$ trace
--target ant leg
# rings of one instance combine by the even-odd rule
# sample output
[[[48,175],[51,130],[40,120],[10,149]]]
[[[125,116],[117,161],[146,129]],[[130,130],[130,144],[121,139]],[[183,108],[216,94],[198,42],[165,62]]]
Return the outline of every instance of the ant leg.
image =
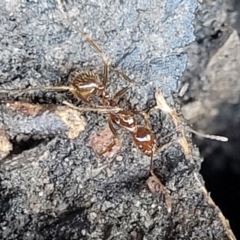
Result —
[[[109,151],[113,148],[114,145],[116,145],[116,141],[119,139],[116,131],[114,127],[113,126],[112,122],[110,118],[110,116],[108,117],[108,121],[109,127],[110,129],[113,134],[113,138],[114,137],[112,141],[99,155],[103,155],[105,153]]]
[[[112,70],[116,72],[124,78],[127,82],[132,83],[134,82],[126,75],[123,72],[116,70],[109,66],[106,55],[104,53],[101,49],[87,34],[82,31],[70,20],[68,16],[65,12],[63,8],[62,0],[56,0],[60,11],[61,11],[67,22],[72,26],[73,26],[76,31],[81,34],[88,43],[93,47],[95,51],[99,53],[99,54],[102,58],[103,61],[105,65],[106,66]],[[105,85],[106,83],[107,78],[105,78]],[[107,76],[107,72],[109,71],[106,71],[106,76]]]
[[[117,107],[101,107],[103,106],[95,107],[78,107],[66,101],[63,101],[62,103],[67,106],[73,109],[77,110],[81,112],[90,112],[90,111],[95,112],[106,113],[104,114],[109,113],[116,113],[122,110],[121,108]]]
[[[103,105],[104,105],[106,94],[106,86],[108,79],[109,67],[106,59],[106,62],[104,58],[103,59],[104,64],[104,68],[103,83],[104,90],[103,93],[103,97],[102,101]]]
[[[82,36],[95,50],[97,52],[100,54],[103,60],[103,63],[104,61],[107,65],[107,58],[101,49],[87,34],[83,32],[74,24],[73,23],[69,18],[67,14],[65,12],[63,8],[62,0],[56,0],[60,11],[61,11],[64,17],[68,23],[69,25],[73,26],[76,31],[82,35]]]
[[[116,70],[112,68],[111,69],[111,70],[116,72],[120,75],[128,82],[129,82],[129,85],[126,87],[117,92],[112,99],[114,101],[116,101],[118,97],[119,98],[121,96],[132,86],[133,82],[129,77],[122,72],[118,70]]]
[[[95,51],[99,53],[103,59],[104,62],[107,62],[107,58],[101,49],[87,34],[82,31],[74,24],[73,23],[65,12],[63,8],[62,0],[56,0],[58,5],[59,9],[62,13],[69,25],[73,26],[76,31],[82,35],[82,36],[95,50]]]
[[[129,88],[133,83],[133,82],[126,74],[121,71],[115,69],[111,67],[110,68],[111,70],[117,73],[122,76],[124,80],[130,83],[130,84]]]
[[[170,213],[172,208],[171,198],[166,188],[165,187],[156,175],[155,175],[152,170],[151,175],[146,182],[150,190],[153,194],[161,194],[161,192],[164,196],[167,209],[168,213]]]
[[[126,92],[129,88],[130,87],[126,87],[122,89],[116,93],[112,99],[112,101],[115,101]]]
[[[116,93],[112,99],[114,101],[116,101],[118,97],[119,98],[121,96],[132,86],[133,82],[127,75],[122,72],[118,70],[116,70],[111,67],[110,68],[111,70],[116,72],[117,73],[121,76],[123,77],[123,79],[129,83],[127,87],[123,88],[123,89]]]
[[[134,82],[127,76],[127,75],[120,71],[116,70],[109,66],[108,62],[107,57],[101,49],[87,34],[82,31],[70,20],[68,16],[65,12],[63,8],[62,0],[56,0],[58,5],[59,9],[62,13],[69,25],[73,26],[74,28],[92,47],[102,58],[104,65],[104,73],[103,82],[104,90],[105,90],[108,79],[108,76],[109,68],[114,71],[118,73],[120,75],[128,82],[131,84]],[[102,96],[104,101],[104,97],[106,96]],[[103,94],[105,95],[105,93]]]
[[[42,86],[40,87],[31,88],[21,89],[11,89],[13,90],[2,89],[1,88],[0,93],[11,93],[20,94],[28,92],[33,92],[46,90],[47,91],[70,91],[71,87],[67,86]]]
[[[104,64],[104,69],[103,84],[105,90],[108,79],[109,67],[107,63],[105,61]]]
[[[150,162],[150,167],[149,171],[151,175],[155,174],[153,172],[153,152],[152,150]]]
[[[56,0],[60,11],[61,11],[64,17],[68,23],[70,25],[88,42],[92,47],[102,58],[104,65],[104,72],[103,83],[104,89],[105,89],[108,78],[109,66],[108,61],[106,56],[99,46],[85,33],[82,31],[73,23],[65,12],[63,8],[62,0]],[[103,98],[105,97],[104,95]]]
[[[142,111],[134,110],[130,111],[134,114],[138,114],[142,116],[144,120],[144,124],[147,129],[151,131],[151,128],[149,124],[149,114]]]
[[[186,157],[189,157],[191,152],[191,150],[188,143],[186,138],[185,138],[183,134],[184,134],[182,128],[181,130],[181,126],[178,126],[174,132],[168,134],[162,138],[160,139],[163,140],[168,137],[174,134],[179,131],[179,134],[180,132],[181,136],[177,137],[177,139],[173,141],[169,141],[171,142],[165,144],[156,150],[156,152],[160,152],[162,151],[169,146],[174,143],[178,143],[182,147],[183,151],[184,152]]]

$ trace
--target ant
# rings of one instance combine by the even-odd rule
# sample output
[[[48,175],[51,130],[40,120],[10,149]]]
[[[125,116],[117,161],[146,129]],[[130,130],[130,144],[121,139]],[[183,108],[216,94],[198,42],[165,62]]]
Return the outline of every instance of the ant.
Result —
[[[122,72],[114,69],[108,64],[107,58],[101,49],[87,34],[83,32],[74,25],[65,13],[61,0],[56,0],[60,10],[67,21],[91,46],[101,57],[103,62],[103,79],[101,81],[98,75],[91,71],[83,73],[75,73],[72,81],[69,86],[44,86],[40,88],[32,88],[20,90],[0,90],[0,92],[16,92],[21,93],[41,90],[56,91],[68,91],[73,94],[75,98],[84,102],[91,106],[90,108],[79,108],[65,101],[62,103],[72,108],[82,111],[95,111],[108,113],[108,124],[113,136],[113,141],[99,154],[101,155],[112,149],[118,140],[118,136],[114,125],[115,125],[128,131],[132,136],[133,141],[137,148],[145,155],[151,158],[150,163],[150,171],[151,177],[148,179],[147,184],[152,192],[160,192],[164,194],[168,211],[171,212],[171,199],[166,189],[154,173],[153,168],[153,155],[155,152],[155,143],[156,141],[153,133],[150,128],[148,118],[148,114],[140,111],[135,111],[125,110],[119,107],[117,101],[130,87],[134,82]],[[123,88],[119,91],[111,98],[109,93],[107,92],[106,87],[108,79],[108,75],[110,70],[114,71],[122,77],[128,84],[128,86]],[[162,94],[158,93],[157,100],[157,108],[169,115],[172,119],[177,129],[178,129],[180,120],[174,110],[168,106]],[[189,153],[188,145],[184,137],[182,137],[181,144],[185,150],[185,154]],[[144,125],[138,125],[136,119],[137,113],[144,117]],[[93,97],[97,99],[100,105],[95,106],[92,101]],[[193,134],[198,132],[192,130]],[[164,148],[170,144],[162,147]]]
[[[114,69],[110,66],[109,66],[107,58],[101,49],[87,34],[83,32],[75,25],[72,22],[68,17],[63,8],[62,0],[56,0],[59,8],[67,22],[82,36],[101,57],[103,62],[103,78],[101,82],[99,76],[92,71],[86,72],[75,72],[75,73],[69,86],[43,86],[40,88],[33,88],[18,90],[1,90],[0,92],[22,93],[42,90],[53,91],[69,91],[77,99],[82,101],[95,108],[78,108],[78,110],[85,111],[100,111],[108,113],[108,124],[113,136],[113,141],[99,154],[101,155],[111,150],[118,140],[118,136],[114,125],[127,130],[132,134],[133,141],[138,149],[144,154],[151,157],[150,171],[152,168],[152,157],[153,157],[155,141],[154,136],[150,129],[148,122],[148,118],[146,114],[142,112],[130,111],[118,107],[117,100],[129,89],[133,82],[129,77],[122,72]],[[119,91],[111,98],[109,93],[107,92],[106,87],[110,70],[114,71],[122,77],[128,84],[128,86],[123,88]],[[144,117],[145,125],[137,125],[135,114],[139,114]],[[99,104],[97,107],[93,104],[92,98],[98,99]],[[65,101],[64,104],[74,109],[75,106]]]

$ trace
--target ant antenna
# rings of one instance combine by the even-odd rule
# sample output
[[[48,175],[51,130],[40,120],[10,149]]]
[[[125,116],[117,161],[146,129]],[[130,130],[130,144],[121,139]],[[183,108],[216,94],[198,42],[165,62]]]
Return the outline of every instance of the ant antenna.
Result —
[[[65,19],[69,25],[75,29],[92,47],[102,58],[103,64],[104,64],[103,83],[103,84],[105,88],[108,80],[109,69],[110,70],[111,70],[123,77],[123,79],[129,83],[129,87],[128,85],[129,88],[133,82],[126,74],[121,71],[116,70],[111,67],[108,62],[108,58],[107,57],[98,45],[84,32],[79,29],[70,19],[64,10],[62,0],[56,0],[58,7],[62,14]],[[103,100],[105,99],[105,95],[106,93],[104,91],[103,96]]]
[[[165,114],[169,115],[172,119],[173,120],[176,127],[181,126],[179,118],[176,111],[168,105],[161,91],[159,90],[157,90],[155,95],[157,103],[157,105],[155,108],[162,110]],[[208,134],[203,134],[198,132],[194,130],[190,127],[188,127],[188,130],[193,133],[200,136],[208,139],[215,140],[223,142],[227,142],[228,140],[228,138],[223,136],[212,135]]]
[[[101,49],[87,34],[82,31],[73,23],[65,12],[63,8],[63,5],[61,0],[56,0],[60,11],[61,11],[64,17],[70,26],[74,27],[75,30],[82,35],[85,40],[100,54],[103,60],[104,64],[108,65],[107,57],[106,56]]]
[[[191,128],[188,129],[188,130],[193,133],[199,136],[209,139],[223,142],[227,142],[228,140],[228,138],[223,136],[213,135],[200,133],[196,131]]]

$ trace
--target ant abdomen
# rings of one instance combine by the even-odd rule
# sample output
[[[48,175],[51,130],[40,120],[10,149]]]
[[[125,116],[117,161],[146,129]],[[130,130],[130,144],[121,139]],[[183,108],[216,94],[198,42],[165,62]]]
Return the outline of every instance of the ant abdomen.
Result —
[[[79,73],[76,73],[74,74],[71,85],[70,90],[72,93],[74,95],[84,101],[87,102],[93,97],[99,96],[103,96],[105,91],[105,87],[104,86],[99,79],[98,75],[91,71],[87,72]]]

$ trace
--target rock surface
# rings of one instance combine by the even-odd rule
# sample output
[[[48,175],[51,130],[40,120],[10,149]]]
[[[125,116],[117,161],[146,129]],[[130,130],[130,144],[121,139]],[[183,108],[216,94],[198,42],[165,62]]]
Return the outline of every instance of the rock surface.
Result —
[[[214,204],[206,192],[199,172],[201,161],[197,149],[193,148],[189,136],[182,129],[181,119],[177,118],[178,122],[161,108],[152,110],[150,114],[150,126],[156,137],[158,147],[167,146],[154,154],[154,170],[157,176],[164,184],[171,199],[171,213],[161,191],[154,194],[147,187],[146,182],[149,176],[149,157],[145,156],[134,147],[130,134],[122,130],[118,130],[122,146],[121,150],[109,158],[98,156],[90,145],[90,135],[100,133],[106,126],[106,115],[91,112],[83,113],[86,124],[85,129],[75,138],[70,138],[66,126],[56,122],[51,125],[46,117],[46,128],[40,133],[33,122],[36,113],[23,108],[13,109],[6,108],[6,101],[27,101],[31,104],[48,104],[50,113],[53,105],[60,105],[63,99],[73,100],[70,94],[41,91],[29,94],[1,94],[1,129],[5,148],[0,167],[0,239],[7,239],[235,239],[220,211]],[[194,13],[197,6],[197,1],[140,1],[128,1],[83,1],[64,5],[66,12],[75,25],[88,34],[100,45],[113,67],[124,72],[134,80],[134,84],[126,95],[127,102],[136,110],[147,110],[156,105],[155,96],[157,89],[161,89],[168,101],[172,104],[174,99],[171,94],[178,90],[178,80],[185,68],[187,57],[181,50],[194,39],[193,30]],[[99,56],[66,21],[55,1],[29,1],[15,2],[3,1],[0,5],[1,12],[0,71],[1,89],[9,89],[67,84],[69,73],[75,69],[93,69],[102,74],[103,63]],[[111,94],[120,89],[126,83],[112,72],[108,87]],[[37,114],[38,117],[48,113],[47,109]],[[45,127],[43,122],[38,127]]]

